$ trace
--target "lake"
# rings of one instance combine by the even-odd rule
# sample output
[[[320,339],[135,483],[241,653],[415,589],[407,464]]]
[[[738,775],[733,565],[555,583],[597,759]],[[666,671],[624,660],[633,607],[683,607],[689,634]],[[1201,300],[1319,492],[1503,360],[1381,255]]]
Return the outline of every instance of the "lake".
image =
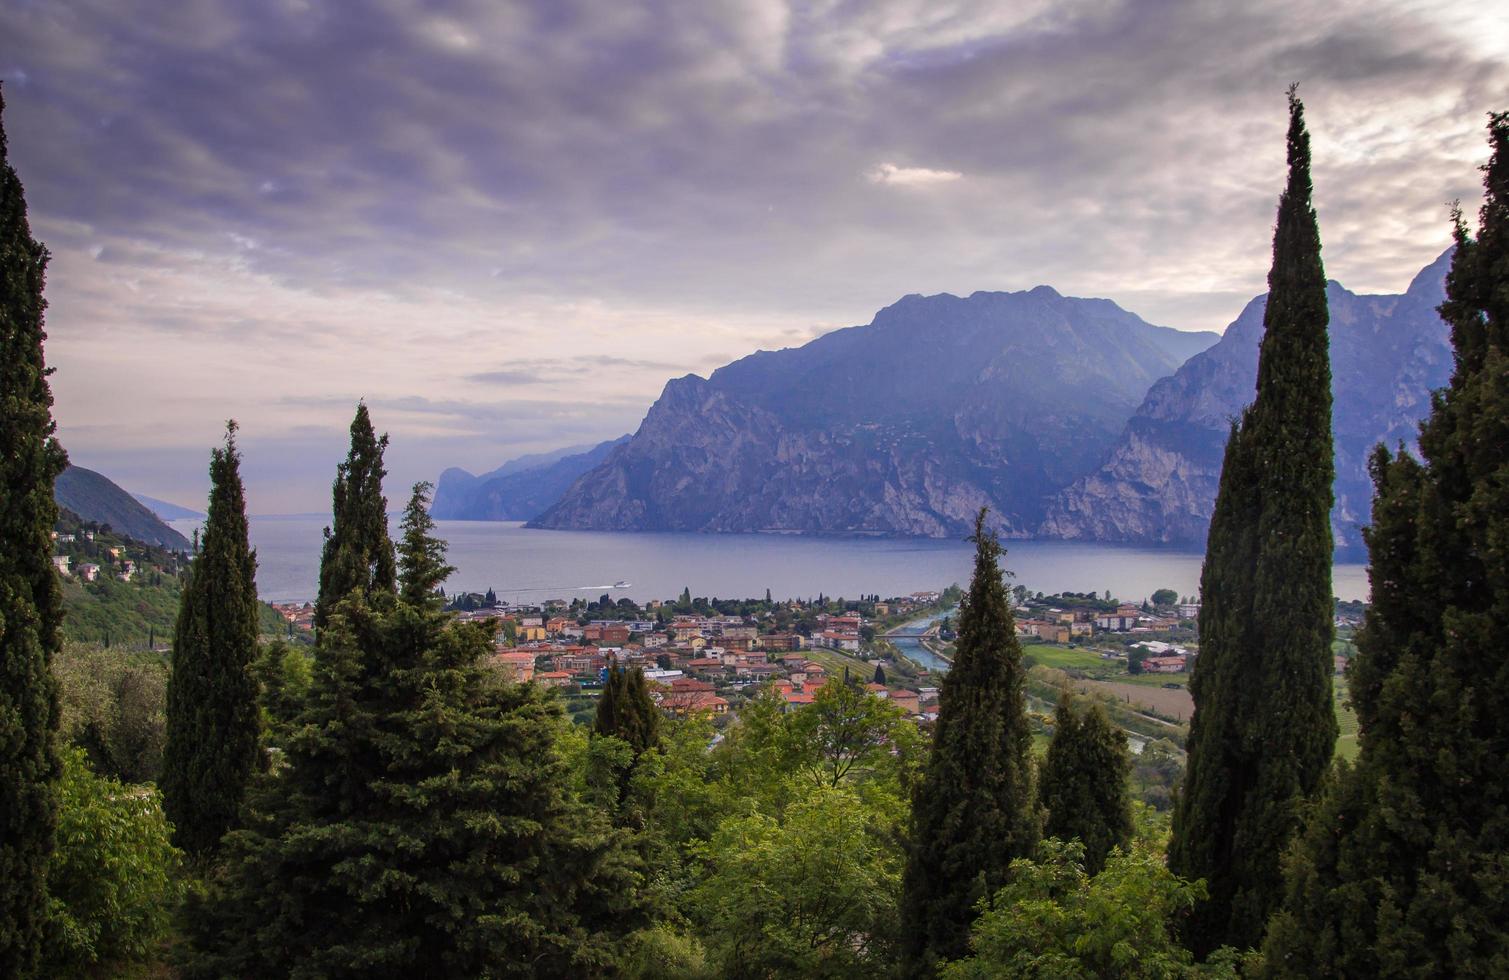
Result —
[[[446,591],[496,591],[503,600],[535,602],[550,598],[597,597],[603,593],[640,600],[675,598],[688,586],[694,595],[728,598],[762,597],[768,587],[774,598],[847,597],[876,592],[883,597],[968,584],[974,547],[964,540],[843,538],[751,534],[619,533],[527,529],[515,522],[440,521],[437,533],[449,543],[448,560],[458,569],[445,584]],[[1192,552],[1054,541],[1009,541],[1003,565],[1018,583],[1037,593],[1109,591],[1118,599],[1138,601],[1165,586],[1184,596],[1197,593],[1202,555]],[[255,516],[250,519],[251,542],[258,555],[257,591],[268,601],[309,600],[316,596],[324,515]],[[1334,592],[1344,599],[1366,599],[1368,588],[1363,564],[1337,564],[1334,575]],[[188,536],[197,520],[169,522]]]

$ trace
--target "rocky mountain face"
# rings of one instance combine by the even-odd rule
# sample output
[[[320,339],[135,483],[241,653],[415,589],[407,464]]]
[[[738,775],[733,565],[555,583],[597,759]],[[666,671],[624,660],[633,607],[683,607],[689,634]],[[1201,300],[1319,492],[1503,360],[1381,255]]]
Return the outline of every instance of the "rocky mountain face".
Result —
[[[609,530],[755,531],[938,536],[965,534],[980,506],[989,505],[996,528],[1010,537],[1035,533],[1054,493],[1104,460],[1150,385],[1217,338],[1154,327],[1106,300],[1066,298],[1046,286],[1023,292],[906,297],[877,314],[872,323],[827,334],[800,348],[757,353],[721,368],[706,380],[691,375],[669,382],[633,437],[583,476],[531,526]]]
[[[1050,504],[1038,534],[1043,537],[1126,543],[1204,546],[1231,420],[1254,396],[1265,297],[1251,301],[1215,346],[1194,356],[1173,375],[1154,384],[1101,465],[1063,490]],[[1417,423],[1428,414],[1431,390],[1446,384],[1453,364],[1448,330],[1434,310],[1444,299],[1443,281],[1450,260],[1450,250],[1418,275],[1403,295],[1357,295],[1335,282],[1328,283],[1337,480],[1333,525],[1338,548],[1352,551],[1361,546],[1360,527],[1368,521],[1372,494],[1366,459],[1377,443],[1414,445]]]
[[[120,535],[171,550],[188,551],[191,543],[180,533],[166,524],[130,494],[98,472],[70,465],[57,478],[53,494],[59,506],[69,509],[85,521],[108,525]]]
[[[511,460],[491,472],[477,476],[458,468],[447,469],[440,475],[430,514],[437,519],[520,521],[533,519],[554,504],[579,477],[601,463],[612,450],[630,438],[625,436],[590,447],[575,447],[550,453],[530,455]]]

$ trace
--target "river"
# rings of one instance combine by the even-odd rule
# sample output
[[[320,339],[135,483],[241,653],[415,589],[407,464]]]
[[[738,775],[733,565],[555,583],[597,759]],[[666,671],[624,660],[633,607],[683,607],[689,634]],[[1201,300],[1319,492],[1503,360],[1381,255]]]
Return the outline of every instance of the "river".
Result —
[[[437,533],[449,543],[448,559],[458,569],[446,583],[447,591],[496,591],[503,600],[523,601],[608,595],[635,599],[673,598],[689,587],[694,595],[730,598],[763,596],[768,588],[775,599],[879,593],[883,597],[968,584],[974,547],[964,540],[847,538],[754,534],[616,533],[527,529],[517,522],[440,521]],[[1008,541],[1003,566],[1016,577],[1010,582],[1044,593],[1106,591],[1123,600],[1140,601],[1159,588],[1171,588],[1182,596],[1197,593],[1201,555],[1193,552],[1053,541]],[[324,515],[252,516],[249,533],[258,557],[257,590],[268,601],[310,600],[316,595]],[[1335,593],[1345,599],[1366,598],[1365,566],[1343,563],[1335,568]],[[187,536],[197,521],[170,522]]]

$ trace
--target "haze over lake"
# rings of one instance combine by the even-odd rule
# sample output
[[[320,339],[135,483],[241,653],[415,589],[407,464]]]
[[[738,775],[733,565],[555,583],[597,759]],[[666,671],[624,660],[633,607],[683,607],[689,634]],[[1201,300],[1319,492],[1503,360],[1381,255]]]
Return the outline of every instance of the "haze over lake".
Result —
[[[968,582],[974,547],[965,541],[918,538],[871,539],[750,534],[610,533],[527,529],[515,522],[439,521],[438,534],[449,543],[448,559],[458,569],[445,584],[447,592],[496,590],[502,599],[516,602],[582,596],[595,599],[604,592],[637,600],[673,598],[688,586],[695,595],[741,598],[763,596],[767,587],[775,598],[904,594]],[[1183,595],[1197,593],[1202,555],[1192,552],[1047,541],[1008,541],[1004,566],[1033,592],[1109,591],[1118,598],[1139,601],[1158,588],[1168,587]],[[316,594],[324,515],[252,516],[249,533],[258,558],[257,583],[261,597],[270,601],[313,599]],[[1335,566],[1334,593],[1346,600],[1367,597],[1365,565],[1348,563]],[[178,530],[191,535],[196,520],[171,521]]]

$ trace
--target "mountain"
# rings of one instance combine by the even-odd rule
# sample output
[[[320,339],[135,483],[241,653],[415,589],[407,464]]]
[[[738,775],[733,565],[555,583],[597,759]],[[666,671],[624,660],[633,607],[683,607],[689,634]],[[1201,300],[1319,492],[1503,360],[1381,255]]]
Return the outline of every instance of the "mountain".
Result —
[[[754,354],[716,370],[708,380],[692,375],[670,381],[632,438],[579,480],[530,526],[614,530],[765,531],[944,536],[968,532],[979,506],[990,505],[995,528],[1008,535],[1025,536],[1038,528],[1051,495],[1105,458],[1150,385],[1217,338],[1154,327],[1107,300],[1069,298],[1041,285],[1029,291],[906,297],[879,312],[870,324],[829,333],[799,348]]]
[[[59,505],[72,511],[85,521],[108,525],[121,535],[167,549],[187,551],[191,545],[184,536],[164,523],[149,509],[103,475],[81,467],[70,465],[57,478],[54,495]]]
[[[486,520],[529,520],[538,516],[558,500],[576,479],[605,460],[611,451],[630,438],[625,436],[590,447],[580,446],[548,453],[525,456],[509,461],[491,472],[477,476],[458,468],[447,469],[440,475],[430,514],[437,519]]]
[[[132,493],[133,498],[153,512],[159,518],[164,521],[184,519],[205,519],[205,514],[173,503],[164,501],[139,493]]]
[[[1171,376],[1154,385],[1100,466],[1065,489],[1050,505],[1039,536],[1093,541],[1203,546],[1216,491],[1229,422],[1254,396],[1265,296],[1252,300],[1215,346],[1193,357]],[[1338,548],[1353,550],[1361,545],[1360,528],[1369,518],[1372,488],[1365,464],[1376,443],[1414,445],[1417,424],[1429,411],[1431,391],[1447,383],[1453,363],[1448,330],[1434,310],[1444,299],[1444,277],[1450,263],[1449,249],[1398,295],[1358,295],[1331,281],[1328,285],[1337,480],[1333,527]]]

